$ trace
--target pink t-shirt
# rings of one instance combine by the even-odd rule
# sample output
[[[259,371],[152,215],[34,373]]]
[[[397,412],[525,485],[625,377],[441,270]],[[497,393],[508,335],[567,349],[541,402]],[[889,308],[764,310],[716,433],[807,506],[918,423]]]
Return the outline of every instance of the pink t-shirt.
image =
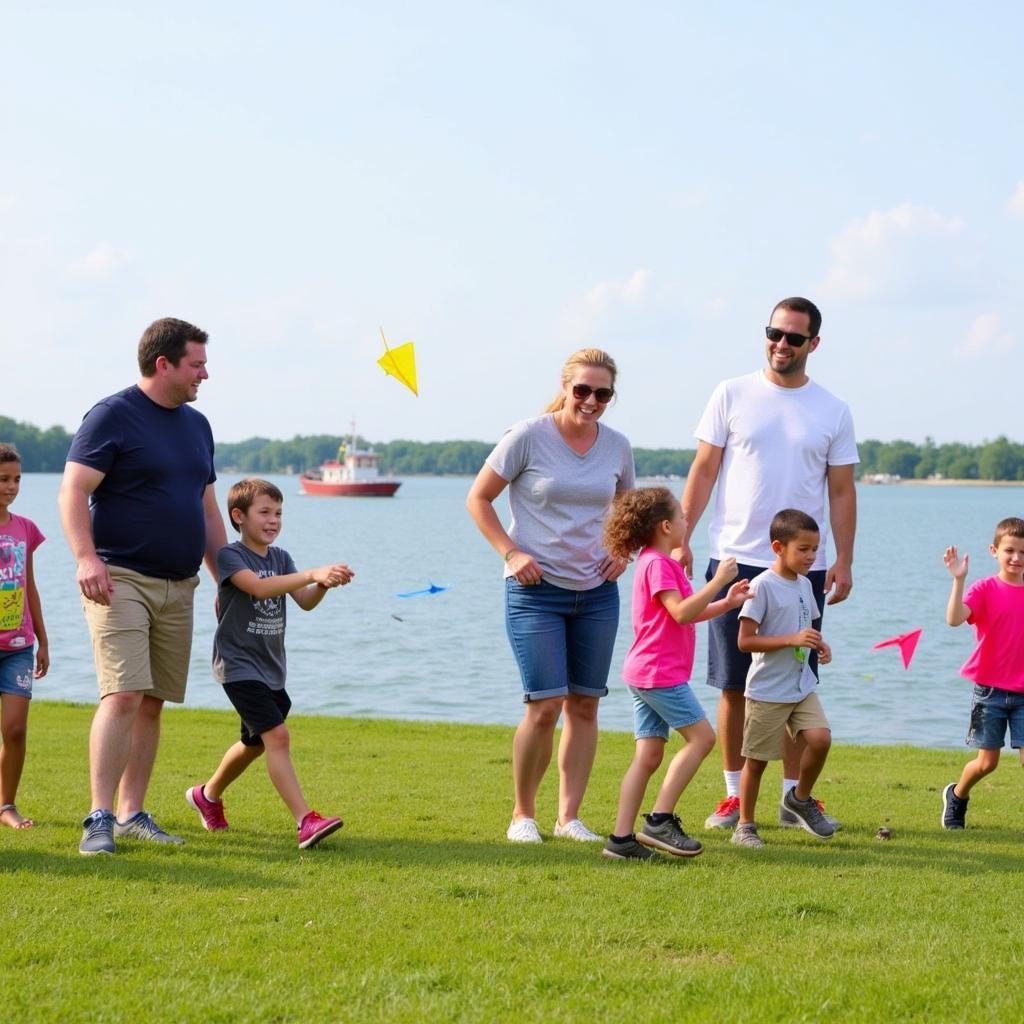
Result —
[[[679,624],[669,615],[657,595],[662,592],[676,590],[685,598],[693,594],[692,588],[680,564],[652,548],[643,548],[637,560],[632,589],[632,622],[635,639],[626,656],[623,669],[623,678],[628,685],[644,689],[676,686],[689,681],[693,668],[695,645],[695,628],[693,624]]]
[[[969,621],[976,629],[977,647],[962,668],[961,673],[964,677],[983,685],[1014,692],[1024,692],[1024,588],[1005,583],[997,575],[975,582],[968,589],[963,600],[971,611]]]
[[[29,648],[34,643],[35,635],[26,593],[26,581],[28,557],[45,539],[34,523],[26,518],[10,513],[9,523],[0,524],[0,650],[13,651]]]

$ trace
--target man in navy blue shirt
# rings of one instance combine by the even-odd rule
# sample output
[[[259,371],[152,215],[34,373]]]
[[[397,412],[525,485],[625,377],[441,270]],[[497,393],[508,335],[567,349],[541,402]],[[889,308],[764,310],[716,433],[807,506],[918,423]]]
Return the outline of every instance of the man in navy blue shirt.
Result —
[[[114,853],[115,837],[181,844],[182,840],[160,829],[145,808],[145,797],[158,745],[163,702],[183,702],[191,649],[193,593],[201,560],[216,578],[216,554],[227,540],[214,490],[213,438],[207,419],[191,407],[205,378],[207,333],[183,321],[167,317],[150,324],[139,343],[140,382],[97,403],[85,417],[71,444],[59,497],[62,524],[77,564],[77,579],[92,640],[101,700],[90,730],[91,812],[85,820],[80,854]],[[114,790],[118,792],[117,816],[113,811]]]

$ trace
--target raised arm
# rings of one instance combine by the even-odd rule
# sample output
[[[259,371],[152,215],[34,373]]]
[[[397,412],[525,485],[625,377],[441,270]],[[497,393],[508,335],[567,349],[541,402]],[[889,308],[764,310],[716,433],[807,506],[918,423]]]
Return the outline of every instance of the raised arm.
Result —
[[[59,492],[58,501],[62,527],[77,565],[76,578],[81,592],[85,598],[101,605],[109,605],[113,587],[107,567],[96,553],[89,510],[89,498],[106,476],[103,472],[70,460],[66,464]]]
[[[944,553],[944,563],[952,578],[951,592],[947,606],[946,619],[948,625],[956,627],[970,620],[971,610],[963,601],[964,588],[969,566],[969,556],[965,554],[961,560],[959,556],[956,546],[949,546]]]
[[[695,457],[687,475],[681,501],[682,509],[686,522],[686,533],[678,558],[689,577],[693,577],[693,557],[690,545],[690,539],[698,521],[706,508],[720,471],[724,449],[704,441],[699,441]]]
[[[479,472],[470,489],[466,502],[469,513],[480,532],[492,547],[510,566],[515,577],[520,584],[529,585],[539,583],[542,575],[540,566],[530,555],[517,549],[502,525],[492,504],[509,483],[485,464]]]
[[[233,586],[258,600],[282,596],[316,585],[324,589],[328,589],[348,583],[354,575],[347,565],[337,564],[287,574],[268,577],[260,577],[250,569],[241,569],[231,575],[230,580]]]
[[[722,560],[714,577],[699,590],[684,599],[678,590],[660,591],[657,595],[666,611],[677,623],[686,624],[712,617],[707,612],[719,591],[736,577],[737,573],[736,561],[733,557]],[[733,607],[743,602],[738,593],[730,600],[734,600]],[[727,604],[731,598],[727,598],[715,604]],[[719,612],[727,609],[723,607]]]
[[[827,602],[831,606],[849,597],[853,584],[852,571],[857,505],[853,464],[827,467],[827,482],[830,522],[836,550],[836,560],[826,573],[825,592],[833,591]]]

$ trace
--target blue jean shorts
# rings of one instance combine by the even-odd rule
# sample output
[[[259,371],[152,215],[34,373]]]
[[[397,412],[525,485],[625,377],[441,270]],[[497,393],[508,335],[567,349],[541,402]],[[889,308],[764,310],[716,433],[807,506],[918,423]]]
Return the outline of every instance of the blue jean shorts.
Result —
[[[34,668],[34,652],[33,647],[14,651],[0,651],[0,693],[6,693],[25,697],[31,699]]]
[[[740,608],[734,608],[708,621],[708,659],[707,684],[721,690],[745,691],[747,675],[752,661],[751,655],[740,651],[738,647],[739,619]],[[812,570],[808,573],[818,610],[823,609],[826,570]],[[764,567],[737,563],[738,579],[753,580],[756,576],[765,571]],[[710,559],[705,579],[710,582],[718,568],[719,560]],[[817,651],[811,653],[809,664],[817,677]],[[814,629],[821,629],[821,615],[810,623]],[[725,597],[729,587],[724,587],[713,600],[718,600]]]
[[[619,619],[619,595],[617,582],[606,582],[590,590],[576,591],[556,586],[543,580],[537,585],[524,586],[509,576],[506,580],[506,630],[521,676],[524,702],[560,697],[570,693],[597,698],[607,695],[607,681]]]
[[[975,683],[973,690],[973,697],[970,721],[966,742],[969,747],[990,750],[1003,748],[1008,725],[1010,734],[1010,747],[1017,749],[1024,747],[1024,694]]]
[[[698,699],[687,682],[674,686],[650,688],[628,687],[633,697],[634,733],[636,739],[660,738],[667,740],[671,731],[685,728],[706,719],[706,715]]]

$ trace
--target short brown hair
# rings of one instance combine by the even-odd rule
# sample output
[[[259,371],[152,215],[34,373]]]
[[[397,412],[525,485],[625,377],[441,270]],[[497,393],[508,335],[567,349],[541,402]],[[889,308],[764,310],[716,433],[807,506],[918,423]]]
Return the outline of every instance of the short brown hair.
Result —
[[[614,499],[604,525],[604,543],[609,555],[620,558],[628,558],[637,551],[649,544],[659,523],[672,518],[680,504],[666,487],[633,488],[620,493]]]
[[[794,296],[779,301],[772,310],[772,317],[779,308],[794,312],[807,314],[809,318],[809,331],[812,339],[819,335],[822,318],[821,312],[815,304],[808,299],[798,296]]]
[[[207,333],[196,326],[176,318],[162,318],[149,325],[141,337],[138,348],[138,364],[143,377],[155,376],[157,359],[163,355],[172,365],[177,366],[185,353],[186,347],[190,341],[205,345],[209,339]]]
[[[6,442],[0,442],[0,463],[15,462],[20,465],[22,461],[20,453],[13,444]]]
[[[998,546],[1001,541],[1004,537],[1009,536],[1016,538],[1024,538],[1024,519],[1016,517],[1010,517],[1000,521],[997,525],[993,542],[993,546]]]
[[[245,514],[260,495],[265,495],[278,502],[283,504],[283,495],[279,488],[269,481],[258,478],[245,478],[232,486],[229,490],[227,497],[228,518],[233,528],[240,533],[240,526],[233,521],[231,515],[232,509],[238,509]]]
[[[785,509],[780,511],[773,517],[770,527],[769,535],[772,542],[777,541],[786,544],[795,539],[801,531],[820,533],[820,529],[816,521],[810,516],[802,511],[795,509]]]

